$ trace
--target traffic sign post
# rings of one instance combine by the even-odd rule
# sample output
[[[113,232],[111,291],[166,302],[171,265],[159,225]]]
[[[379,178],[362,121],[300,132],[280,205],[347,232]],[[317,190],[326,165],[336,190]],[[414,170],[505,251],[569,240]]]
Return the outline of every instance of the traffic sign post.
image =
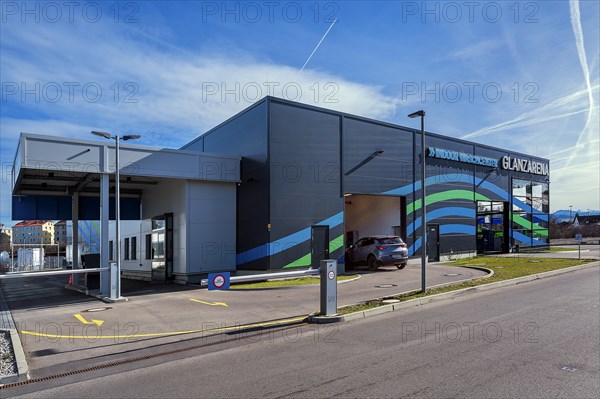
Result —
[[[218,273],[212,273],[208,274],[208,290],[225,290],[230,288],[230,272],[220,272]]]
[[[576,234],[576,236],[575,237],[578,242],[578,252],[579,254],[578,259],[581,260],[581,246],[582,234]]]
[[[337,313],[337,260],[321,260],[320,265],[320,284],[321,288],[320,293],[320,316],[331,316]]]

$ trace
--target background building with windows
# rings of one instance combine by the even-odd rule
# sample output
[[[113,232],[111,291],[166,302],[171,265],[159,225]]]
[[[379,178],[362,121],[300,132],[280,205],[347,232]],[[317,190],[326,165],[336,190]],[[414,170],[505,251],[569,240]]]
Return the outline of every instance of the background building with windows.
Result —
[[[25,220],[16,224],[12,227],[13,235],[13,244],[54,244],[54,223],[50,220]]]
[[[54,235],[55,243],[65,247],[72,239],[71,234],[68,234],[73,230],[68,229],[68,225],[66,220],[62,220],[54,223]]]

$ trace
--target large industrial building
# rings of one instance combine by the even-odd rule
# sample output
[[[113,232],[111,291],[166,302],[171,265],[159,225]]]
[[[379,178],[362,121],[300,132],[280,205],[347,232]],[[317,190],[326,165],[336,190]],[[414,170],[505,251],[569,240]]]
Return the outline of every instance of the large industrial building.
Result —
[[[192,283],[214,271],[267,270],[309,266],[326,257],[343,260],[345,248],[364,235],[395,234],[406,240],[411,257],[421,254],[421,228],[420,130],[270,97],[265,98],[177,150],[127,145],[121,147],[122,218],[143,220],[139,231],[126,231],[121,240],[122,255],[130,258],[123,262],[123,272],[139,278],[172,279]],[[429,262],[483,252],[507,252],[518,247],[548,245],[549,196],[549,161],[542,158],[426,132],[426,212]],[[114,146],[109,142],[72,140],[55,137],[23,134],[15,162],[13,198],[13,218],[32,219],[101,219],[101,205],[115,190],[108,182],[114,174]],[[111,200],[104,214],[113,213]]]

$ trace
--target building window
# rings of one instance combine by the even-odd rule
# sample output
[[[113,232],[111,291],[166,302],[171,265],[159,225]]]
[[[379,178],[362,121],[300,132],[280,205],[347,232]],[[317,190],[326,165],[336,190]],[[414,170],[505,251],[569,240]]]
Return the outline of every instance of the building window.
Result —
[[[130,259],[129,242],[130,241],[129,238],[125,238],[124,245],[124,260],[128,260]]]
[[[146,234],[145,239],[145,258],[148,259],[152,259],[152,245],[151,234]]]
[[[518,244],[531,246],[548,244],[549,229],[549,186],[547,182],[543,182],[524,180],[513,178],[512,183],[512,190],[513,198],[512,213],[513,245]]]
[[[136,260],[137,258],[137,238],[138,237],[135,236],[131,237],[131,258],[132,260]]]
[[[109,242],[109,247],[108,251],[109,255],[109,261],[113,261],[114,259],[114,245],[112,240],[110,241]]]

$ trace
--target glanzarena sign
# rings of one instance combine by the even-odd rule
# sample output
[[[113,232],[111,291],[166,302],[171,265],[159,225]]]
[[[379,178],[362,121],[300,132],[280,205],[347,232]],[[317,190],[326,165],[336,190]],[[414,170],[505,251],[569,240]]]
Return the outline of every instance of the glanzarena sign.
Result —
[[[508,156],[503,156],[501,159],[501,165],[503,169],[510,170],[518,172],[528,173],[540,175],[549,175],[549,164],[520,158],[512,158]]]
[[[454,161],[497,168],[499,162],[497,159],[480,156],[471,154],[433,147],[429,147],[427,154],[429,157]]]

